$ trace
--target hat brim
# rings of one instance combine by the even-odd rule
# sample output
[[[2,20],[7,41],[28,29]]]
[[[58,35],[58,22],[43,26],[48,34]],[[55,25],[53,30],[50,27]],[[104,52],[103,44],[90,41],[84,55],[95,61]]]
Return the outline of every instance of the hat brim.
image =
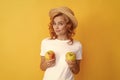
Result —
[[[52,18],[57,15],[57,14],[62,13],[69,17],[69,18],[72,22],[73,23],[73,27],[76,28],[78,24],[76,17],[75,17],[73,12],[71,12],[73,11],[69,9],[69,11],[67,7],[67,9],[65,8],[55,8],[53,9],[49,12],[50,19],[51,18]]]

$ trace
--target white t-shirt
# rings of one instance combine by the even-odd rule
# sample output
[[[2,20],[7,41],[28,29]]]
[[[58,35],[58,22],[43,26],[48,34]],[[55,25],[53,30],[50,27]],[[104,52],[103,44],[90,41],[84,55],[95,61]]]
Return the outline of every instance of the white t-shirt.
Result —
[[[75,53],[76,55],[76,59],[78,60],[82,59],[82,46],[80,42],[78,41],[76,41],[74,40],[72,45],[71,45],[67,43],[69,40],[57,40],[59,39],[52,40],[48,38],[44,39],[41,43],[41,51],[40,55],[43,56],[45,56],[45,53],[49,50],[53,50],[55,53],[56,58],[56,62],[55,66],[51,67],[46,69],[43,80],[74,80],[74,78],[73,74],[70,69],[68,65],[65,60],[65,54],[70,51]]]

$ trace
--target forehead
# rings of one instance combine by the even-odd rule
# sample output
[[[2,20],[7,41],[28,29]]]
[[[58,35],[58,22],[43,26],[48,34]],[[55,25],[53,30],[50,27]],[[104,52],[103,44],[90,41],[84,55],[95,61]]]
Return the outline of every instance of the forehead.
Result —
[[[65,21],[65,17],[61,15],[60,16],[56,16],[54,19],[54,21]]]

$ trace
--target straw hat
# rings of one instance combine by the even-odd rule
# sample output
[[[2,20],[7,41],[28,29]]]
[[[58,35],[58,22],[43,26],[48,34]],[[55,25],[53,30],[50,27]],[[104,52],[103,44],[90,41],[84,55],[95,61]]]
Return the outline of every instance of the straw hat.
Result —
[[[52,18],[57,15],[57,14],[62,13],[68,16],[72,22],[73,23],[73,27],[76,28],[78,24],[76,17],[75,18],[74,13],[70,8],[66,7],[59,7],[57,8],[51,9],[49,12],[49,17]]]

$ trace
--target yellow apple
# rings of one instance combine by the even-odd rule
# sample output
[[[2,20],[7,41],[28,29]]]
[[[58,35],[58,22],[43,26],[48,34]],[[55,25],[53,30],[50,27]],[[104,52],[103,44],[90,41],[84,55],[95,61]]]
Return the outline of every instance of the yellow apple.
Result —
[[[55,59],[55,54],[52,50],[48,50],[50,51],[47,51],[45,55],[45,59],[48,60]]]
[[[71,61],[75,61],[76,60],[76,56],[75,53],[71,52],[67,52],[66,55],[66,60]]]

